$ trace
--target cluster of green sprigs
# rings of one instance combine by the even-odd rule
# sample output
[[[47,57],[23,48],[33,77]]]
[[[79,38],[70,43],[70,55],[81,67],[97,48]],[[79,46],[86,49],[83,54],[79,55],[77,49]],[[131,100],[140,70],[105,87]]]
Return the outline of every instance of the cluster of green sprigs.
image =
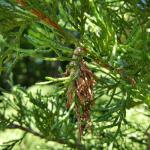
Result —
[[[150,23],[149,18],[149,1],[127,1],[121,0],[117,1],[109,0],[68,0],[64,1],[60,0],[57,1],[25,0],[25,6],[13,0],[2,0],[0,3],[0,72],[11,72],[17,61],[25,57],[37,58],[45,61],[54,62],[62,61],[66,63],[72,61],[72,56],[75,46],[80,45],[86,47],[87,51],[87,55],[83,56],[89,67],[95,75],[93,80],[97,80],[94,89],[94,104],[91,109],[92,133],[84,132],[82,142],[78,143],[76,132],[77,131],[76,120],[73,109],[74,105],[73,102],[68,111],[65,105],[67,100],[66,93],[68,86],[73,81],[68,77],[56,78],[46,77],[47,81],[39,84],[54,84],[58,90],[49,95],[42,95],[40,91],[37,91],[36,96],[22,88],[12,89],[9,93],[5,91],[1,97],[0,110],[0,129],[19,129],[26,133],[30,133],[34,135],[49,141],[54,141],[66,145],[71,148],[90,149],[104,149],[118,149],[132,149],[138,145],[143,150],[148,144],[148,138],[147,136],[149,128],[144,127],[135,122],[130,122],[126,116],[130,108],[133,108],[142,104],[147,104],[143,106],[149,113],[150,101],[150,78],[149,73],[150,69],[150,55],[149,48],[150,40],[149,27]],[[3,144],[10,150],[14,145],[20,142],[23,138]],[[60,25],[55,28],[46,23],[48,18]],[[60,68],[61,76],[65,73]],[[58,31],[55,29],[60,26],[62,28]],[[42,18],[42,12],[45,18]],[[30,45],[26,49],[26,45]],[[132,133],[135,133],[135,137]]]
[[[54,141],[59,143],[66,144],[71,147],[75,147],[75,143],[73,142],[69,142],[69,138],[74,138],[75,141],[76,139],[73,132],[74,128],[74,124],[69,121],[68,123],[68,119],[69,115],[66,110],[65,103],[65,99],[63,103],[62,101],[63,101],[62,97],[60,100],[60,97],[64,96],[64,93],[60,87],[59,92],[59,94],[57,91],[57,94],[53,93],[51,95],[47,96],[41,95],[41,91],[37,91],[36,95],[34,95],[30,92],[23,89],[19,87],[17,87],[13,89],[11,94],[5,93],[4,91],[3,95],[5,96],[0,98],[3,100],[3,105],[1,105],[1,114],[0,112],[1,117],[0,120],[1,124],[0,128],[4,130],[7,129],[19,129],[26,133],[30,133],[41,138],[48,139],[46,140]],[[19,141],[15,140],[14,140],[13,144],[15,144]],[[5,145],[9,146],[9,143]],[[5,107],[7,107],[6,111]],[[63,139],[60,137],[64,137]],[[8,111],[9,108],[9,113]]]
[[[21,56],[19,56],[18,48],[20,48],[22,34],[29,22],[32,22],[33,18],[31,20],[31,17],[23,11],[18,8],[8,1],[3,1],[1,2],[0,3],[0,18],[1,22],[0,27],[0,32],[2,39],[1,38],[2,44],[0,54],[0,73],[4,70],[9,72],[16,62]]]

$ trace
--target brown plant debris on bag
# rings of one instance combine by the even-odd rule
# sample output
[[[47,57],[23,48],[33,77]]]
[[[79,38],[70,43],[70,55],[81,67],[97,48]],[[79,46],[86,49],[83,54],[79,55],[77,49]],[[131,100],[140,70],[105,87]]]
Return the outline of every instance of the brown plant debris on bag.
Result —
[[[68,109],[73,101],[75,102],[75,106],[76,118],[77,118],[79,131],[80,137],[83,135],[83,131],[88,128],[91,128],[90,112],[91,106],[93,103],[93,85],[95,84],[94,75],[89,69],[86,64],[86,63],[82,57],[82,55],[84,55],[87,49],[78,47],[79,48],[76,48],[74,52],[73,59],[76,61],[71,62],[70,67],[71,65],[69,72],[70,76],[73,78],[72,83],[68,88],[67,94],[68,98],[67,104],[66,105]],[[75,100],[76,99],[78,100]]]

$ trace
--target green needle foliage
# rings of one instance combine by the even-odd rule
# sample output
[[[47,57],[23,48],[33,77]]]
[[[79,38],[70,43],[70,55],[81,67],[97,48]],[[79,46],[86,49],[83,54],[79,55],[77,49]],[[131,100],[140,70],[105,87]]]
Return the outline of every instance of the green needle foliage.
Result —
[[[150,148],[150,126],[149,122],[150,116],[150,0],[134,0],[130,1],[126,0],[0,0],[0,89],[1,93],[0,98],[0,134],[5,134],[6,130],[14,131],[18,129],[23,132],[18,139],[14,138],[1,144],[1,149],[6,150],[17,149],[17,145],[21,145],[28,134],[31,134],[45,140],[45,144],[50,141],[55,142],[61,145],[62,149],[97,150],[144,150]],[[79,103],[79,97],[75,96],[68,109],[66,106],[68,99],[67,90],[73,86],[75,80],[80,77],[79,67],[81,59],[83,58],[88,68],[93,74],[95,82],[93,90],[93,101],[89,111],[91,128],[85,127],[82,135],[79,131],[77,112],[75,108]],[[86,49],[86,54],[74,57],[76,47],[82,47]],[[20,68],[23,72],[29,72],[21,77],[18,73]],[[49,72],[45,73],[47,68],[53,72],[51,77]],[[74,70],[74,74],[67,75],[68,71]],[[22,85],[17,84],[22,83],[22,79],[26,82]],[[72,62],[77,66],[70,66]],[[34,72],[36,77],[32,78]],[[30,87],[29,86],[27,82],[31,82]],[[50,21],[54,22],[53,26]],[[33,79],[32,83],[29,79]],[[29,65],[27,68],[27,61]],[[47,65],[46,69],[43,67]]]

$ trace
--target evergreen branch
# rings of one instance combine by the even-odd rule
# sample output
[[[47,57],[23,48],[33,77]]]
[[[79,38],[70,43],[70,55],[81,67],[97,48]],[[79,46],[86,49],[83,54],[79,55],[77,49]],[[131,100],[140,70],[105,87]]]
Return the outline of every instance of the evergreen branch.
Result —
[[[58,25],[59,24],[55,22],[50,18],[44,14],[44,13],[37,9],[33,8],[32,9],[31,7],[30,12],[36,16],[38,19],[39,17],[39,20],[49,25],[58,31],[68,43],[72,43],[78,46],[81,44],[79,44],[80,42],[77,37],[67,30],[62,28],[62,27]],[[28,4],[23,0],[17,0],[15,1],[23,7],[23,8],[27,8],[28,6]]]
[[[95,60],[96,63],[102,67],[110,71],[113,70],[117,73],[121,75],[120,76],[124,78],[129,81],[132,86],[135,86],[136,84],[136,82],[134,78],[128,75],[124,76],[124,74],[127,72],[122,68],[116,68],[107,63],[104,63],[98,60]]]
[[[51,139],[47,138],[43,135],[29,128],[24,127],[20,125],[14,124],[10,124],[8,127],[8,129],[18,129],[28,133],[34,134],[32,135],[39,137],[43,139],[47,139],[45,140],[56,142],[61,144],[65,144],[70,147],[73,148],[75,148],[83,150],[89,150],[85,148],[85,146],[79,143],[75,143],[75,144],[71,142],[70,142],[67,140],[60,139],[54,138],[55,139],[51,138],[49,138]]]
[[[0,21],[1,19],[0,31],[3,37],[0,37],[0,71],[3,70],[0,85],[6,87],[6,91],[0,89],[0,130],[3,131],[8,128],[12,130],[18,129],[47,141],[53,141],[66,147],[72,149],[138,149],[142,150],[147,147],[149,149],[150,138],[149,127],[145,130],[145,126],[148,121],[148,117],[149,109],[144,109],[150,107],[150,90],[149,63],[150,59],[149,50],[150,34],[149,27],[149,7],[148,0],[135,1],[129,2],[113,0],[106,1],[90,0],[65,0],[52,1],[30,0],[1,0],[0,5]],[[33,88],[24,89],[18,88],[9,81],[12,90],[8,92],[8,87],[4,85],[3,79],[6,79],[8,67],[13,66],[16,61],[26,57],[30,57],[15,65],[14,71],[10,70],[14,75],[14,83],[18,83],[28,86],[44,78],[48,81],[36,84],[41,84]],[[55,74],[54,67],[58,67],[56,73],[53,77],[47,77],[51,71]],[[148,104],[137,108],[140,112],[135,111],[134,107],[140,104]],[[147,117],[140,111],[142,110],[146,111]],[[13,142],[7,145],[11,147],[16,141]],[[77,37],[78,31],[82,38]],[[142,121],[137,118],[143,116]],[[60,18],[59,22],[54,19]],[[134,111],[127,111],[131,108]],[[141,21],[145,25],[140,25]],[[76,29],[73,34],[72,29]],[[132,126],[128,126],[130,121]],[[35,73],[35,79],[32,73]],[[145,131],[143,139],[143,130]],[[50,84],[44,86],[42,84]],[[28,145],[24,148],[28,149]],[[95,87],[95,80],[97,83]],[[93,100],[95,102],[93,107]],[[45,67],[43,66],[46,61]]]

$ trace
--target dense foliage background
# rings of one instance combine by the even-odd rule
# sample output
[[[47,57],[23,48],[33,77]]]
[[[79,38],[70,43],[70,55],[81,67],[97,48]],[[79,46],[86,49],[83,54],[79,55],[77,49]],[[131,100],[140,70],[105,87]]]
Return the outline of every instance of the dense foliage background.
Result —
[[[15,149],[29,150],[44,149],[62,149],[107,150],[146,150],[150,149],[150,64],[150,0],[144,0],[56,0],[0,0],[0,145],[0,149],[6,150]],[[93,73],[94,79],[93,98],[93,102],[89,104],[90,122],[87,118],[83,133],[80,132],[78,124],[79,123],[76,106],[80,107],[81,114],[85,114],[78,96],[74,96],[69,108],[66,107],[68,99],[67,91],[71,88],[74,95],[77,91],[72,83],[80,79],[79,66],[79,62],[84,59],[88,71]],[[87,53],[74,58],[74,54],[77,47],[84,47]],[[70,65],[72,62],[76,65],[74,68]],[[67,74],[68,70],[74,74]],[[86,126],[91,123],[90,127]]]

